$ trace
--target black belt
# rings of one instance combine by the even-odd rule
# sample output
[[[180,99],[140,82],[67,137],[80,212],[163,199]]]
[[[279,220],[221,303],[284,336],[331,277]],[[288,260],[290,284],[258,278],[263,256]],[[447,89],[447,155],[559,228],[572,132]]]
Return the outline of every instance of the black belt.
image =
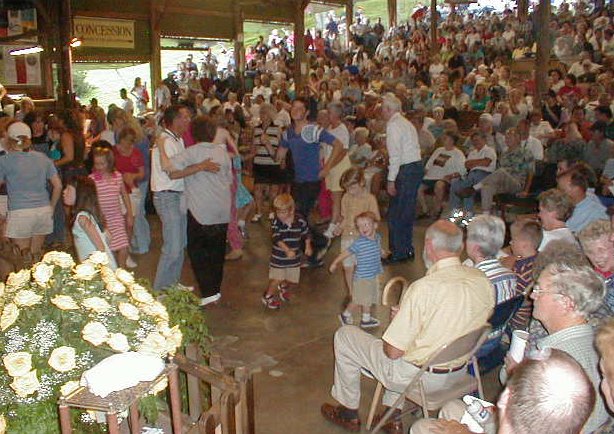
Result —
[[[436,374],[446,374],[458,371],[462,369],[467,365],[465,364],[462,365],[450,368],[445,368],[429,367],[427,370],[428,372]]]
[[[160,190],[162,191],[158,191],[158,193],[183,193],[183,191],[169,190]]]

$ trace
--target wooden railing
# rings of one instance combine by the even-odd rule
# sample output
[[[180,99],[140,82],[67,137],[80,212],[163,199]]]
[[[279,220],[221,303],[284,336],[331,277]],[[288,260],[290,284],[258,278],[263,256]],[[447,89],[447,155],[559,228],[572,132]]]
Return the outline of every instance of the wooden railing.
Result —
[[[221,358],[215,354],[210,357],[209,366],[199,363],[200,354],[198,350],[193,347],[188,347],[185,355],[177,354],[173,360],[180,370],[187,375],[188,409],[190,418],[196,424],[188,432],[192,434],[215,434],[217,426],[221,426],[221,434],[255,434],[253,382],[251,372],[245,367],[236,367],[232,375],[224,371]],[[203,411],[203,399],[201,393],[202,382],[208,384],[211,389],[211,404],[207,410]]]

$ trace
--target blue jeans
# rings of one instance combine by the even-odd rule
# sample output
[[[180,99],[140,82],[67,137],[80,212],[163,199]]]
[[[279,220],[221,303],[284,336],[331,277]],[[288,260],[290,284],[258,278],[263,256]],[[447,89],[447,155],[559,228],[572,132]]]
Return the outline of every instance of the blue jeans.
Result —
[[[413,248],[413,227],[415,219],[417,198],[417,192],[424,175],[424,169],[421,161],[406,164],[401,166],[395,182],[397,192],[396,196],[391,198],[388,214],[389,234],[389,243],[393,258],[404,258],[414,253]]]
[[[473,211],[474,205],[474,198],[473,196],[463,199],[458,196],[457,193],[466,188],[472,187],[480,182],[491,173],[483,170],[476,169],[469,172],[465,177],[456,179],[453,180],[450,187],[449,204],[451,210],[462,209],[469,211]]]
[[[146,217],[145,203],[149,189],[149,181],[145,180],[139,186],[140,194],[140,201],[136,206],[134,223],[133,234],[131,245],[132,251],[136,254],[143,254],[148,253],[150,246],[151,239],[150,232],[150,227]]]
[[[166,191],[164,192],[154,192],[153,197],[154,205],[162,224],[162,229],[163,243],[156,273],[154,284],[154,289],[159,290],[179,282],[181,275],[184,258],[184,249],[187,243],[187,220],[185,212],[182,211],[180,204],[183,193],[179,192],[174,192]]]

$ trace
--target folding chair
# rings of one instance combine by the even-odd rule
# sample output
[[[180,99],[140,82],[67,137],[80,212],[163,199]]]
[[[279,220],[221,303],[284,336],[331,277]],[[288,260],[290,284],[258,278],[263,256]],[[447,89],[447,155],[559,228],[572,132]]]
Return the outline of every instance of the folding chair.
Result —
[[[446,402],[477,390],[481,399],[484,397],[478,362],[475,354],[487,337],[490,330],[490,326],[484,326],[462,336],[447,344],[442,345],[429,359],[422,367],[393,405],[387,411],[376,426],[371,432],[376,433],[386,424],[397,407],[406,399],[421,405],[424,417],[428,417],[428,412],[440,409]],[[472,376],[467,373],[457,380],[446,389],[427,394],[426,385],[423,380],[424,373],[434,368],[459,359],[466,360],[464,366],[471,365],[476,375]],[[373,398],[371,407],[377,406],[383,387],[379,382]],[[367,429],[371,426],[368,420]]]

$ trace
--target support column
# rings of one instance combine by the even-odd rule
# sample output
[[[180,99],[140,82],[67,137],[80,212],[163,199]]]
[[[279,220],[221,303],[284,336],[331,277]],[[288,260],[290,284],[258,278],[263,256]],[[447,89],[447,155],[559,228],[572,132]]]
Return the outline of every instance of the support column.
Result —
[[[519,19],[522,23],[526,22],[528,17],[528,13],[529,1],[527,0],[518,0],[517,3],[517,14]]]
[[[242,88],[245,92],[245,51],[244,46],[243,17],[243,11],[239,3],[235,0],[233,4],[233,15],[234,37],[234,48],[235,68],[235,72]]]
[[[349,49],[350,45],[351,37],[351,33],[350,29],[353,24],[354,16],[353,0],[347,0],[345,9],[346,13],[346,49]]]
[[[151,87],[150,94],[153,97],[156,88],[162,78],[161,55],[160,32],[160,22],[161,16],[159,8],[158,0],[152,0],[150,8],[150,43],[151,47],[150,66]]]
[[[388,0],[387,4],[388,6],[389,26],[390,28],[398,26],[397,25],[397,0]]]
[[[437,25],[438,21],[437,8],[436,9],[437,4],[437,0],[431,0],[430,10],[431,12],[431,24],[430,28],[431,44],[431,53],[435,53],[439,51],[439,47],[437,39]]]
[[[294,29],[294,47],[295,51],[294,56],[295,63],[294,68],[295,91],[297,95],[299,94],[304,80],[304,76],[302,71],[303,67],[307,70],[307,66],[305,62],[305,42],[304,40],[305,32],[304,13],[307,2],[300,2],[297,6],[296,17]]]
[[[538,14],[538,26],[537,30],[539,35],[537,42],[537,54],[535,74],[536,86],[536,94],[532,106],[541,108],[542,101],[548,89],[547,78],[547,74],[550,56],[551,46],[549,27],[550,13],[550,0],[540,0]]]
[[[72,71],[72,51],[70,46],[70,42],[72,37],[72,21],[71,0],[62,0],[60,6],[60,12],[58,21],[59,27],[60,58],[59,67],[59,73],[60,93],[58,97],[61,107],[66,108],[72,108],[74,105],[74,97]]]

